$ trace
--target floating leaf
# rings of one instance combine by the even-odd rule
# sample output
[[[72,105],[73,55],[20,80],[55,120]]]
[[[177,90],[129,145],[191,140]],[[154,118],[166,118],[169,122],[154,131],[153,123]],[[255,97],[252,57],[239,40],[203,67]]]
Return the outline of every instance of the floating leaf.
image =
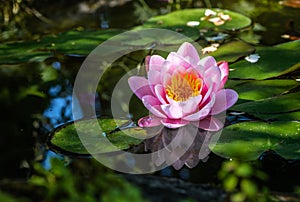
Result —
[[[41,43],[45,44],[45,48],[49,50],[58,52],[64,54],[68,54],[81,55],[85,56],[87,55],[100,44],[114,36],[123,32],[123,30],[99,30],[95,31],[70,31],[60,34],[56,36],[49,36],[41,40]]]
[[[237,30],[248,26],[251,24],[251,20],[247,17],[235,12],[226,10],[216,9],[212,9],[215,11],[224,13],[224,15],[231,15],[231,20],[226,21],[223,25],[217,26],[210,22],[206,21],[200,21],[199,26],[198,23],[199,21],[205,14],[206,9],[183,9],[185,10],[180,10],[172,12],[166,15],[156,16],[149,19],[141,26],[134,29],[153,28],[159,28],[166,29],[178,32],[194,40],[198,39],[200,36],[199,29],[209,29],[214,28],[217,30]],[[180,42],[175,42],[171,40],[164,40],[164,43],[169,44],[179,43]],[[196,26],[190,26],[191,22],[195,22],[196,21],[198,25],[192,24]],[[158,41],[161,41],[160,37],[156,37]]]
[[[214,28],[220,30],[238,30],[246,27],[251,24],[251,20],[247,17],[241,14],[234,12],[226,10],[216,9],[212,9],[212,10],[220,13],[221,11],[225,15],[229,15],[232,19],[225,22],[225,23],[219,26],[215,26],[213,23],[206,21],[201,21],[199,25],[200,26],[190,27],[186,24],[191,21],[199,21],[205,14],[206,9],[185,9],[179,10],[165,15],[153,17],[146,21],[142,27],[143,28],[160,28],[169,29],[174,31],[178,31],[183,34],[195,40],[195,39],[199,38],[199,31],[196,35],[192,30],[203,29],[207,29]]]
[[[90,120],[82,120],[66,124],[58,128],[51,134],[49,142],[49,146],[54,150],[65,154],[82,155],[89,155],[91,151],[92,154],[117,151],[130,148],[131,146],[136,145],[142,142],[142,139],[146,137],[146,131],[138,127],[130,126],[122,128],[123,124],[128,123],[128,120],[100,119],[96,120],[92,119]],[[106,138],[115,146],[105,144],[104,139]],[[89,148],[89,152],[86,150],[85,146],[87,147]],[[79,139],[78,133],[81,134]],[[85,147],[82,142],[83,140]],[[127,134],[131,136],[125,135]]]
[[[240,99],[252,100],[256,100],[263,99],[276,96],[281,94],[297,86],[300,86],[298,82],[294,80],[285,80],[287,79],[282,80],[276,79],[277,80],[273,80],[251,81],[236,81],[236,82],[235,86],[231,81],[230,87],[237,91]]]
[[[38,41],[26,42],[6,43],[0,44],[0,49],[2,50],[0,53],[0,63],[5,64],[10,64],[28,62],[39,62],[51,57],[53,53],[70,54],[81,55],[85,56],[87,55],[102,42],[122,32],[122,30],[100,30],[96,31],[69,31],[61,34],[48,36],[43,39]]]
[[[244,57],[254,52],[256,48],[246,43],[239,40],[235,40],[230,42],[229,42],[220,46],[216,51],[210,54],[212,56],[216,58],[218,62],[219,61],[224,60],[229,62],[233,62],[242,57]]]
[[[268,121],[300,121],[300,111],[296,111],[294,112],[283,113],[273,114],[255,114],[255,116],[261,119]]]
[[[280,48],[292,51],[295,50],[300,50],[300,40],[296,41],[293,41],[279,44],[273,47],[275,47]]]
[[[300,92],[296,92],[298,93],[292,93],[285,95],[275,97],[256,101],[252,101],[233,106],[231,109],[237,111],[246,112],[250,114],[269,114],[274,113],[289,112],[293,111],[298,110],[300,109],[300,101],[299,103]]]
[[[254,160],[258,158],[260,154],[269,149],[274,150],[286,159],[300,158],[300,123],[298,122],[279,121],[277,122],[268,123],[262,122],[245,122],[231,125],[225,128],[222,133],[215,146],[216,147],[211,148],[213,152],[223,157],[228,158],[236,158],[244,160]]]
[[[132,35],[131,35],[129,40],[125,39],[124,40],[124,44],[134,46],[140,46],[145,47],[154,45],[158,46],[159,45],[180,45],[188,40],[187,39],[187,38],[181,36],[182,35],[191,38],[190,42],[199,38],[199,32],[197,28],[191,27],[187,25],[167,26],[162,27],[153,25],[145,24],[141,26],[134,27],[132,31],[137,31],[135,39]],[[177,34],[181,34],[179,37],[179,35],[165,31],[161,31],[158,34],[156,30],[152,30],[157,33],[149,32],[149,36],[145,31],[142,35],[138,32],[142,30],[148,29],[149,28],[161,28],[173,31],[179,33]],[[160,37],[155,37],[158,35]]]
[[[51,56],[50,52],[46,50],[39,50],[44,44],[40,42],[36,41],[32,41],[34,42],[24,42],[8,43],[4,43],[0,44],[0,50],[1,48],[0,55],[0,63],[3,64],[13,64],[27,62],[39,62]]]
[[[250,63],[245,60],[240,61],[234,64],[232,64],[230,68],[235,70],[230,72],[229,76],[230,78],[249,79],[255,79],[260,80],[275,77],[295,71],[300,69],[299,55],[300,47],[300,43],[296,41],[294,42],[290,42],[272,47],[257,47],[256,52],[261,58],[255,63]]]

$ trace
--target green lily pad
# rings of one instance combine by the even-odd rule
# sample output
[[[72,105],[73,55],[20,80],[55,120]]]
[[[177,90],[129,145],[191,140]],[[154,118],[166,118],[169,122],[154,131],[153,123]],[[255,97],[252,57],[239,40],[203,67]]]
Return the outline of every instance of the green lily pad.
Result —
[[[155,38],[154,38],[152,33],[148,36],[145,34],[141,35],[137,32],[137,37],[133,40],[129,40],[129,41],[125,39],[124,42],[126,45],[137,46],[145,46],[155,44],[156,46],[163,45],[168,45],[181,44],[185,42],[186,42],[187,38],[185,37],[181,37],[181,38],[176,35],[171,34],[167,32],[163,33],[163,32],[159,33],[159,37]],[[164,27],[148,25],[149,24],[145,24],[141,26],[134,27],[132,31],[138,31],[149,28],[161,28],[173,31],[188,37],[192,39],[190,42],[199,38],[199,33],[198,29],[197,29],[183,25],[171,26],[164,26]]]
[[[70,31],[60,34],[56,36],[49,36],[43,39],[42,39],[41,43],[45,44],[45,48],[49,50],[58,52],[64,54],[70,54],[86,56],[87,55],[100,44],[105,41],[114,36],[123,32],[123,30],[98,30],[96,31]]]
[[[147,135],[145,130],[141,128],[128,125],[128,127],[123,126],[128,124],[128,120],[100,119],[96,120],[93,119],[89,120],[82,120],[66,124],[58,128],[52,133],[48,142],[51,149],[64,154],[79,155],[86,155],[110,152],[122,150],[130,148],[132,146],[140,144]],[[109,145],[104,142],[105,138],[109,140],[114,146]],[[89,152],[87,151],[85,147],[89,147]],[[80,133],[80,137],[79,139],[78,133]],[[82,142],[84,142],[84,146]]]
[[[244,57],[254,52],[256,48],[242,41],[238,40],[234,40],[234,41],[229,42],[220,46],[216,51],[210,54],[211,56],[215,57],[217,61],[221,61],[223,60],[229,62],[234,62],[239,59],[239,58]]]
[[[283,80],[275,79],[277,80],[273,80],[243,81],[236,81],[235,86],[233,81],[232,80],[229,88],[233,88],[236,92],[237,90],[240,99],[251,100],[256,100],[263,99],[276,96],[288,91],[299,85],[299,82],[293,80],[281,79]]]
[[[261,119],[268,121],[300,121],[300,111],[296,111],[294,112],[283,113],[273,114],[255,114],[255,116]]]
[[[45,51],[39,50],[45,44],[41,44],[43,43],[36,41],[32,41],[34,42],[24,42],[8,43],[4,43],[0,44],[0,50],[1,48],[0,55],[0,64],[13,64],[27,62],[38,62],[42,61],[51,56],[50,52],[46,50]]]
[[[233,110],[245,112],[252,114],[263,114],[267,113],[268,114],[273,113],[288,112],[295,111],[300,109],[300,104],[299,100],[300,92],[296,92],[298,93],[292,93],[275,97],[260,100],[247,102],[234,106],[231,109]]]
[[[278,48],[282,48],[284,49],[293,51],[294,50],[300,50],[300,40],[295,40],[297,41],[292,41],[284,43],[283,43],[276,45],[274,46]]]
[[[210,145],[213,152],[223,157],[228,158],[235,158],[245,160],[254,160],[258,158],[260,154],[269,149],[275,150],[278,153],[285,158],[289,159],[300,158],[300,122],[279,121],[277,122],[268,123],[262,122],[245,122],[231,125],[225,128],[222,133],[215,146]]]
[[[300,47],[299,42],[289,42],[285,44],[281,44],[280,46],[266,47],[257,47],[256,52],[261,58],[255,63],[251,63],[245,60],[243,60],[231,65],[230,68],[235,70],[230,72],[229,76],[230,78],[247,79],[254,79],[261,80],[273,77],[277,77],[300,69],[300,62],[299,57]]]
[[[231,20],[227,21],[222,25],[216,27],[213,23],[206,21],[208,20],[201,21],[201,17],[205,17],[205,13],[206,9],[185,9],[181,10],[175,11],[165,15],[153,17],[146,21],[142,27],[143,28],[157,28],[170,29],[174,31],[177,31],[195,40],[195,39],[199,38],[199,31],[195,36],[195,32],[191,30],[205,29],[209,29],[213,28],[217,30],[238,30],[250,26],[251,20],[247,17],[241,14],[232,11],[217,9],[211,9],[219,13],[221,12],[225,14],[230,15]],[[187,26],[188,21],[200,21],[199,26],[191,27]]]
[[[295,111],[300,109],[300,101],[299,103],[300,92],[296,92],[298,93],[292,93],[275,97],[255,101],[251,101],[236,105],[231,108],[231,110],[246,112],[250,114],[270,114],[275,113],[288,112]]]
[[[69,31],[61,34],[48,36],[38,41],[25,42],[7,43],[0,44],[0,49],[2,50],[0,53],[0,64],[11,64],[27,62],[39,62],[44,60],[52,56],[56,53],[65,54],[71,54],[84,56],[88,55],[91,51],[104,41],[122,32],[122,30],[99,30],[95,31]]]

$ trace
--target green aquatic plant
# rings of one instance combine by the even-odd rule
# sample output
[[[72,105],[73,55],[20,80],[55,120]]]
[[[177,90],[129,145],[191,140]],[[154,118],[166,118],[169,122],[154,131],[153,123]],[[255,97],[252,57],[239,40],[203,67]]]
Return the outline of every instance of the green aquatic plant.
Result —
[[[227,191],[229,199],[233,202],[254,201],[264,202],[269,201],[268,193],[268,189],[266,187],[262,187],[258,186],[257,181],[264,181],[267,179],[267,175],[261,171],[253,165],[239,161],[233,160],[224,162],[218,174],[218,177],[221,181],[222,187]]]
[[[57,159],[52,159],[51,164],[52,168],[50,170],[46,170],[38,163],[34,164],[33,174],[26,183],[0,183],[0,187],[3,191],[0,194],[0,200],[10,202],[22,201],[23,202],[43,201],[52,202],[58,201],[73,202],[79,202],[83,201],[88,202],[126,202],[133,201],[140,202],[145,201],[138,188],[128,183],[123,177],[113,173],[91,159],[79,160],[73,161],[67,168],[61,160]],[[18,192],[18,196],[13,195]]]

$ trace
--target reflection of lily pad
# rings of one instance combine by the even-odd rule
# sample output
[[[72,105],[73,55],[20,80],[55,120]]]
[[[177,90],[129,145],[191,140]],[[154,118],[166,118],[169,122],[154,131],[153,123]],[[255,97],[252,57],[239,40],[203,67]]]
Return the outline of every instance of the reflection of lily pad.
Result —
[[[296,42],[291,42],[272,47],[257,47],[256,52],[261,58],[255,63],[250,63],[245,60],[240,61],[234,64],[229,67],[235,70],[229,73],[230,78],[249,79],[266,79],[271,77],[275,77],[295,71],[300,69],[300,62],[299,58],[300,46],[300,42],[294,41]]]
[[[244,160],[254,160],[258,158],[261,153],[268,149],[274,150],[278,153],[285,158],[291,159],[296,158],[300,158],[300,122],[292,122],[282,121],[280,122],[274,122],[270,123],[260,122],[245,122],[232,125],[225,128],[212,151],[217,154],[223,157],[228,158],[236,158]]]
[[[49,142],[50,148],[55,150],[66,154],[85,155],[89,155],[91,151],[92,154],[111,152],[120,150],[127,149],[131,146],[136,145],[142,142],[142,138],[146,137],[146,131],[138,127],[126,127],[121,130],[117,128],[128,122],[127,120],[101,119],[92,119],[90,120],[82,120],[66,124],[56,129],[51,135]],[[104,142],[105,138],[109,140],[113,145],[105,144]],[[89,147],[89,153],[85,147]],[[80,137],[79,139],[78,133],[80,133]],[[84,142],[85,146],[83,144],[82,141]],[[127,134],[131,136],[125,135]]]

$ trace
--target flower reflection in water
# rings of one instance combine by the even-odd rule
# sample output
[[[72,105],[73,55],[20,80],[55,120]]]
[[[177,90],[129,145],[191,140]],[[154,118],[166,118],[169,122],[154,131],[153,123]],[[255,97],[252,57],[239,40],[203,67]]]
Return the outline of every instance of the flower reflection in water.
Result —
[[[190,124],[176,129],[172,129],[165,127],[148,128],[149,133],[153,133],[153,130],[157,130],[157,135],[153,137],[148,139],[144,141],[146,151],[151,151],[152,153],[153,162],[158,166],[164,164],[171,165],[177,170],[181,169],[185,165],[190,168],[194,167],[198,164],[200,160],[206,162],[210,153],[209,142],[212,136],[215,132],[208,131],[200,129]],[[163,148],[167,148],[164,151]],[[179,155],[183,153],[183,155]]]

